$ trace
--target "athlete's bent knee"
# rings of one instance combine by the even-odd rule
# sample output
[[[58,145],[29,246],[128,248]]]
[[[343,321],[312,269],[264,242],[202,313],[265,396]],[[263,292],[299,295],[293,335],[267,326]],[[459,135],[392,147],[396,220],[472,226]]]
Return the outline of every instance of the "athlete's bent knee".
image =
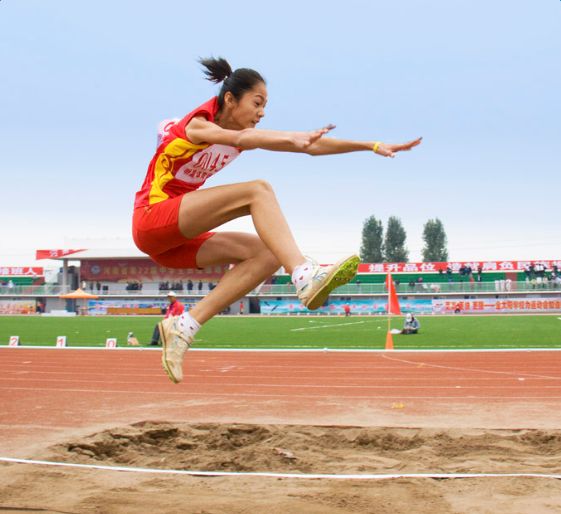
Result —
[[[273,189],[270,183],[262,179],[258,179],[250,182],[252,194],[256,197],[261,197],[264,195],[274,195]]]

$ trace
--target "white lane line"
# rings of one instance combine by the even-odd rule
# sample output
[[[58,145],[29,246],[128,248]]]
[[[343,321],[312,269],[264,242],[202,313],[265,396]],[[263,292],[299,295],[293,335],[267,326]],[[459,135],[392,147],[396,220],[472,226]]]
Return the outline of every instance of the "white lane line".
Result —
[[[220,375],[209,377],[202,375],[200,377],[219,379],[223,379],[215,382],[205,382],[204,387],[222,387],[226,385],[230,387],[258,388],[263,389],[269,388],[302,389],[333,389],[350,390],[355,389],[374,390],[381,389],[385,390],[389,387],[396,389],[454,389],[457,385],[437,385],[433,382],[439,378],[428,377],[432,384],[415,385],[409,383],[401,385],[395,383],[375,385],[371,384],[372,380],[365,384],[347,384],[342,385],[332,384],[318,384],[310,383],[296,384],[283,382],[279,383],[232,382],[232,380],[247,378],[254,378],[249,376],[243,377],[235,377]],[[115,380],[63,379],[41,379],[41,383],[69,383],[77,385],[84,384],[115,384]],[[466,385],[462,387],[467,390],[472,389],[476,390],[487,389],[513,389],[520,390],[520,385],[504,385],[505,379],[496,378],[502,385],[491,384],[487,385]],[[526,385],[525,391],[536,389],[561,389],[561,385],[547,385],[537,384],[535,385]],[[0,378],[0,381],[26,383],[29,379],[13,378],[9,380]],[[145,384],[145,381],[120,381],[117,383],[125,385]],[[469,383],[474,383],[478,380],[483,381],[494,380],[485,378],[469,379]],[[516,376],[512,382],[523,381],[526,379]],[[403,377],[394,380],[411,381],[411,378]],[[441,378],[441,380],[448,382],[457,378]],[[393,378],[383,379],[392,382]],[[305,380],[314,380],[313,376]],[[48,390],[58,390],[58,388],[51,388]]]
[[[323,474],[258,472],[198,471],[133,467],[80,464],[52,461],[21,459],[6,457],[0,457],[0,462],[15,464],[24,464],[48,466],[76,468],[80,469],[125,472],[181,475],[196,476],[231,477],[255,477],[301,479],[327,479],[350,480],[376,480],[408,478],[412,479],[425,478],[433,479],[500,478],[530,478],[561,479],[561,474],[519,473],[411,473],[389,474]]]
[[[554,380],[561,380],[561,377],[557,376],[552,376],[510,371],[502,371],[479,369],[475,368],[459,367],[434,364],[423,362],[421,363],[398,358],[393,358],[388,355],[382,355],[382,358],[395,362],[399,362],[416,366],[423,363],[423,367],[444,369],[454,371],[463,371],[492,374],[503,375],[517,378],[521,376],[535,378]]]
[[[393,350],[366,348],[355,346],[350,348],[329,348],[329,352],[348,353],[379,353],[383,354],[410,353],[418,354],[447,353],[518,353],[541,352],[561,352],[561,347],[532,347],[510,348],[491,348],[487,349],[471,348],[463,348],[459,346],[443,346],[438,349],[414,346],[402,349],[397,348]],[[190,348],[189,353],[219,352],[228,353],[300,353],[325,352],[324,348],[316,346],[310,346],[302,349],[302,345],[294,346],[279,344],[276,348],[272,347],[259,349],[234,347],[198,348]],[[36,350],[53,350],[57,352],[63,352],[75,350],[96,350],[112,352],[119,350],[135,352],[152,351],[161,352],[161,348],[154,349],[146,348],[118,348],[110,349],[98,347],[68,347],[62,348],[38,346],[30,346],[10,347],[0,345],[0,350],[14,351],[31,349]]]
[[[288,370],[285,374],[272,377],[268,375],[221,375],[203,373],[199,374],[191,373],[184,376],[185,381],[203,379],[207,380],[212,379],[218,381],[213,383],[207,383],[207,385],[221,385],[225,382],[230,385],[230,380],[259,379],[267,380],[273,378],[278,381],[284,380],[291,381],[295,379],[299,381],[316,381],[317,377],[311,373],[305,376],[294,377]],[[371,373],[364,373],[359,377],[357,373],[353,373],[352,382],[363,382],[367,384],[375,383],[389,387],[401,387],[395,383],[405,381],[410,384],[412,379],[409,373],[405,376],[376,377],[373,381]],[[450,381],[475,383],[480,382],[494,382],[504,384],[506,380],[502,377],[488,377],[442,376],[424,375],[417,381],[446,382]],[[116,384],[113,375],[103,379],[84,378],[83,374],[75,373],[76,377],[81,375],[82,379],[70,378],[33,378],[44,383],[50,382],[59,383]],[[347,384],[351,381],[345,373],[338,374],[331,372],[328,377],[331,384],[335,382],[343,382]],[[29,378],[17,377],[0,377],[0,383],[29,382]],[[122,384],[146,384],[145,380],[118,381]],[[138,375],[162,378],[162,373],[151,375]],[[556,388],[561,386],[539,386],[534,387],[543,387]],[[296,387],[292,384],[286,384],[287,387]],[[307,384],[301,384],[301,387],[307,387]]]
[[[56,388],[43,388],[39,390],[35,388],[13,387],[0,387],[0,390],[17,391],[53,392],[62,393],[89,393],[98,396],[102,394],[148,395],[160,398],[164,396],[185,397],[199,397],[227,398],[231,397],[264,398],[280,398],[337,399],[343,401],[354,399],[383,400],[391,399],[408,400],[418,399],[435,400],[452,400],[456,401],[469,400],[490,400],[494,399],[503,401],[518,400],[559,400],[561,396],[534,396],[530,395],[522,396],[492,396],[487,394],[462,396],[454,395],[432,395],[428,396],[420,395],[350,395],[342,396],[335,394],[294,394],[272,393],[263,394],[255,393],[227,393],[223,392],[215,393],[187,391],[183,392],[167,391],[142,391],[120,390],[80,389]]]

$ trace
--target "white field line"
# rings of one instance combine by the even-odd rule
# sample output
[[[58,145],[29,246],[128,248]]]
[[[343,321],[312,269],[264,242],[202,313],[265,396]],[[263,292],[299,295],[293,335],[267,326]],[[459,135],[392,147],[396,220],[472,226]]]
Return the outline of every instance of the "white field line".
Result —
[[[291,332],[298,331],[311,330],[323,328],[328,328],[335,327],[352,325],[368,323],[372,323],[374,321],[366,321],[362,320],[364,321],[350,322],[344,323],[330,324],[320,325],[309,327],[298,328],[290,329]]]
[[[183,475],[199,477],[209,476],[216,477],[255,477],[297,479],[326,479],[349,480],[368,480],[401,479],[405,478],[414,479],[422,478],[437,479],[482,478],[524,478],[561,479],[561,474],[517,473],[412,473],[390,474],[318,474],[261,472],[237,472],[180,470],[133,467],[96,465],[68,463],[62,462],[12,458],[8,457],[0,457],[0,462],[15,464],[23,464],[75,468],[89,470],[98,470],[120,472],[178,475]]]

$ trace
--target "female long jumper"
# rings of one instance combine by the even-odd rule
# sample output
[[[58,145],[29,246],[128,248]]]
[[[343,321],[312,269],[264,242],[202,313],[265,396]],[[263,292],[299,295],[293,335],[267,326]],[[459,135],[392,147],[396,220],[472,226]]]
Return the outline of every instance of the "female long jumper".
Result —
[[[190,268],[234,264],[209,294],[187,313],[163,321],[160,326],[163,347],[162,363],[170,379],[177,384],[183,377],[182,368],[184,353],[191,345],[201,325],[252,290],[282,266],[291,274],[300,302],[312,311],[323,304],[332,290],[350,281],[357,272],[359,258],[353,255],[329,267],[322,267],[302,255],[280,208],[271,186],[263,180],[200,189],[205,181],[239,156],[241,152],[259,148],[265,150],[325,155],[362,151],[371,151],[385,157],[394,157],[396,152],[409,150],[421,142],[420,138],[404,144],[388,144],[372,141],[349,141],[323,137],[334,127],[330,125],[314,131],[300,132],[263,130],[255,128],[264,115],[267,102],[267,90],[264,78],[256,71],[244,68],[233,71],[227,61],[221,58],[200,60],[210,81],[222,84],[219,94],[179,120],[165,125],[156,153],[150,163],[144,183],[136,195],[133,222],[133,237],[137,247],[161,265],[172,268]],[[258,235],[234,232],[213,233],[212,230],[231,220],[247,215],[251,216]]]

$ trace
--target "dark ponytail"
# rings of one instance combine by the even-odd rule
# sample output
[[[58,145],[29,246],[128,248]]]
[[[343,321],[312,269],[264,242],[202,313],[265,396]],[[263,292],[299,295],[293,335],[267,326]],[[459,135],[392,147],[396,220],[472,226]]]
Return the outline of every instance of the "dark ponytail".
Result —
[[[207,69],[204,72],[208,80],[217,84],[221,82],[231,75],[232,75],[232,69],[228,62],[223,58],[220,57],[216,59],[215,58],[199,59],[199,63],[203,65]]]
[[[218,104],[220,109],[223,106],[225,93],[230,91],[236,100],[240,100],[244,93],[253,88],[254,85],[260,82],[265,83],[264,79],[257,71],[246,68],[240,68],[233,71],[229,63],[223,58],[213,58],[199,59],[199,63],[203,65],[205,69],[204,72],[208,80],[217,84],[223,82],[222,86],[218,95]]]

